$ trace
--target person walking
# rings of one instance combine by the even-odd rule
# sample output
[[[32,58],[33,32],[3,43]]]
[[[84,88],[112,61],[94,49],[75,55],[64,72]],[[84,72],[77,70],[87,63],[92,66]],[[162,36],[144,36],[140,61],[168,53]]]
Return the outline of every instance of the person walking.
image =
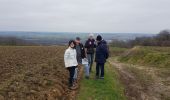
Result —
[[[95,50],[96,46],[94,36],[93,34],[89,34],[89,38],[88,39],[85,43],[85,50],[87,54],[87,57],[90,68],[89,71],[91,72],[92,71],[92,67],[93,63]]]
[[[74,82],[73,78],[75,71],[76,66],[78,65],[77,58],[76,59],[77,55],[76,51],[75,46],[76,45],[74,40],[70,40],[69,43],[68,47],[65,52],[64,55],[64,60],[65,66],[69,72],[69,88],[71,89],[75,89],[76,88],[73,84],[73,80]]]
[[[89,79],[89,68],[88,61],[86,57],[85,49],[82,43],[81,44],[81,40],[80,37],[76,37],[76,41],[75,39],[76,45],[77,58],[78,64],[79,64],[84,66],[85,76],[86,79]],[[75,77],[76,79],[76,75],[75,73]]]
[[[104,79],[104,67],[106,60],[107,59],[109,55],[108,54],[108,50],[106,41],[102,40],[102,38],[99,34],[96,39],[97,40],[96,53],[95,57],[96,67],[96,78],[99,79],[97,78]]]

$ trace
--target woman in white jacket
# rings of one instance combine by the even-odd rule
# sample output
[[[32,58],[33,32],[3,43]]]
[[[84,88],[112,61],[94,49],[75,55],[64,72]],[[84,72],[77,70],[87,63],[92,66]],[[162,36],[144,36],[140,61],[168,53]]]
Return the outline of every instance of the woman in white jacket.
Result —
[[[68,49],[66,49],[64,56],[65,67],[67,68],[70,74],[69,82],[69,86],[71,89],[74,88],[73,85],[73,79],[75,71],[75,69],[78,64],[76,56],[77,56],[75,48],[75,44],[74,40],[70,40],[69,42],[69,46]]]

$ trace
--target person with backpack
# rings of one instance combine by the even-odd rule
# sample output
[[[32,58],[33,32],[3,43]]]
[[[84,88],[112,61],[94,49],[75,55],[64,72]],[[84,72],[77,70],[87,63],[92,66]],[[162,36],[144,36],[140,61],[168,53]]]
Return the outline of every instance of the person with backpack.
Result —
[[[89,71],[90,69],[90,73],[92,71],[92,67],[94,58],[95,50],[96,46],[94,36],[93,34],[89,34],[89,38],[88,39],[85,43],[85,50],[87,54],[88,62],[90,67]]]
[[[104,79],[104,67],[107,57],[108,59],[109,54],[107,44],[107,42],[103,40],[101,36],[99,34],[96,39],[97,43],[96,50],[95,60],[96,64],[96,78],[99,79],[97,78]]]
[[[70,40],[68,46],[68,47],[65,52],[64,55],[64,61],[66,69],[69,71],[69,88],[71,89],[75,89],[77,88],[73,85],[74,81],[73,78],[75,73],[75,69],[78,64],[77,59],[77,55],[76,51],[75,46],[76,45],[74,40]]]

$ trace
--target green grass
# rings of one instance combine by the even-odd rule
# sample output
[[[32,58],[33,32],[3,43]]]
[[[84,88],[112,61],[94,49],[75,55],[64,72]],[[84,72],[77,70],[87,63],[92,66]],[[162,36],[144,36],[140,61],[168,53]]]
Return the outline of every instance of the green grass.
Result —
[[[95,72],[94,68],[93,71],[90,76],[90,79],[88,80],[84,78],[82,79],[81,83],[81,87],[79,93],[77,97],[77,100],[126,100],[126,98],[124,94],[124,89],[122,85],[120,83],[118,77],[118,75],[114,69],[111,65],[107,63],[105,66],[105,78],[104,80],[98,79],[97,80],[93,77],[95,77]]]
[[[126,62],[134,64],[146,65],[156,67],[164,68],[168,68],[169,67],[170,69],[170,47],[155,47],[149,46],[151,47],[147,46],[149,47],[140,46],[136,46],[138,47],[135,47],[130,50],[129,50],[127,54],[120,57],[119,61]]]
[[[119,56],[123,54],[124,52],[128,50],[128,48],[124,48],[116,47],[109,46],[110,56],[113,56],[111,57],[115,56]]]

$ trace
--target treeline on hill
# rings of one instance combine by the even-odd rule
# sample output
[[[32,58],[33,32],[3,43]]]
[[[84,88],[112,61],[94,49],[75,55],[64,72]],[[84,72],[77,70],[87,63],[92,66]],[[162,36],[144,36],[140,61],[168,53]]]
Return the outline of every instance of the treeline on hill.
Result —
[[[18,46],[21,45],[21,46],[24,45],[22,46],[29,45],[35,45],[35,44],[22,39],[16,37],[10,36],[8,37],[0,36],[0,45],[6,46],[5,45],[17,46],[18,44]]]
[[[156,36],[150,37],[138,37],[133,40],[126,41],[114,40],[112,41],[111,46],[118,47],[124,47],[129,48],[133,47],[137,45],[142,46],[168,46],[169,48],[170,44],[170,31],[168,30],[164,30],[162,31],[158,34]]]

